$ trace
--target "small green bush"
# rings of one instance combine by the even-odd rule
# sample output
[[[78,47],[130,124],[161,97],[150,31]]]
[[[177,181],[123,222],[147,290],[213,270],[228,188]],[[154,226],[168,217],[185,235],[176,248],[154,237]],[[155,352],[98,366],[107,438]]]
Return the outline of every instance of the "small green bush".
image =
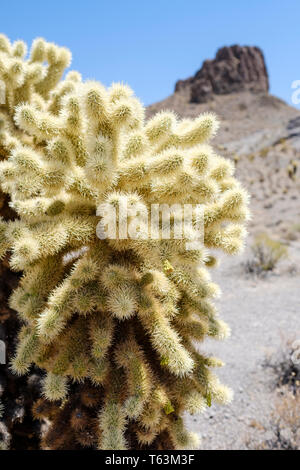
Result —
[[[253,258],[247,262],[246,268],[248,272],[259,274],[269,272],[274,270],[280,260],[281,260],[288,255],[287,247],[280,242],[271,238],[266,234],[261,234],[256,237],[254,242],[251,248],[253,256]]]

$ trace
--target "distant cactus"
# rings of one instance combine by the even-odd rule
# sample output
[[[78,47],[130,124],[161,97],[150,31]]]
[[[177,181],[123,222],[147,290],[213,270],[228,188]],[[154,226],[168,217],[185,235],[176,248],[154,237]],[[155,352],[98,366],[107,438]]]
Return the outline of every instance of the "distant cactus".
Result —
[[[291,160],[287,168],[287,173],[289,178],[293,181],[297,180],[296,179],[297,170],[298,166],[298,162],[295,160]]]
[[[13,45],[4,37],[0,38],[0,79],[5,83],[6,103],[1,108],[1,154],[7,157],[0,164],[1,189],[10,196],[10,204],[20,218],[11,223],[0,222],[0,244],[2,256],[9,251],[11,269],[23,272],[23,278],[9,301],[24,323],[19,335],[17,351],[11,365],[17,374],[26,374],[32,362],[46,371],[43,387],[44,395],[49,401],[61,401],[61,419],[70,419],[73,435],[66,430],[67,440],[56,428],[44,446],[51,448],[69,447],[73,436],[83,445],[93,445],[95,439],[82,436],[82,429],[96,433],[98,449],[161,448],[195,448],[199,446],[198,437],[184,428],[182,412],[202,412],[211,402],[226,403],[231,400],[231,391],[221,384],[210,368],[222,365],[221,361],[199,352],[193,341],[201,341],[207,336],[222,340],[230,330],[218,316],[212,300],[218,293],[218,287],[211,282],[208,270],[216,261],[209,250],[217,248],[234,255],[242,247],[245,234],[244,222],[248,217],[248,196],[233,176],[234,168],[230,161],[216,155],[208,143],[218,126],[215,116],[207,113],[195,119],[180,120],[171,112],[161,112],[145,123],[143,107],[127,85],[113,84],[108,90],[96,82],[82,82],[79,73],[70,72],[63,81],[58,82],[70,60],[69,52],[38,39],[34,42],[29,59],[24,60],[25,46],[21,41]],[[151,204],[203,204],[204,246],[190,251],[186,248],[187,237],[180,239],[146,238],[142,229],[139,237],[107,239],[95,235],[100,218],[96,212],[105,202],[111,209],[137,206],[142,214],[149,214]],[[100,390],[90,406],[99,410],[95,428],[93,416],[82,418],[88,405],[77,414],[72,407],[68,410],[74,387],[71,382],[86,384],[76,392],[80,398],[85,390]],[[36,416],[44,416],[37,403],[34,411]],[[49,63],[48,69],[42,64],[46,58]],[[40,408],[48,405],[41,401]]]
[[[240,156],[239,155],[235,153],[233,157],[233,159],[235,166],[237,166],[240,160]]]

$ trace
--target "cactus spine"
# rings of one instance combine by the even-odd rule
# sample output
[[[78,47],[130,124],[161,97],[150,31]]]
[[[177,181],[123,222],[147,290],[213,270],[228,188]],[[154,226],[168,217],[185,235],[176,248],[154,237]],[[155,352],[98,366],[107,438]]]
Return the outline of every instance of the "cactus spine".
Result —
[[[205,114],[195,119],[180,120],[173,112],[161,112],[146,123],[143,107],[128,86],[114,83],[108,90],[95,81],[82,82],[78,72],[69,72],[64,80],[60,80],[71,59],[68,51],[39,39],[34,42],[29,58],[25,59],[26,46],[21,42],[11,45],[5,37],[0,38],[0,79],[4,82],[6,99],[1,114],[1,151],[5,158],[0,164],[0,180],[2,191],[8,194],[19,219],[9,223],[0,221],[0,249],[2,257],[10,251],[10,268],[24,274],[9,302],[23,322],[12,367],[16,374],[25,374],[33,363],[46,371],[42,392],[48,401],[60,404],[60,413],[70,419],[75,438],[83,445],[92,445],[87,436],[89,428],[96,435],[98,449],[161,448],[198,448],[198,437],[186,430],[181,415],[186,410],[191,413],[202,412],[211,402],[226,403],[231,400],[231,391],[220,383],[211,369],[223,363],[201,353],[195,344],[207,336],[222,340],[230,330],[218,316],[213,300],[219,289],[211,280],[209,270],[217,262],[211,250],[220,249],[230,254],[236,254],[243,245],[248,197],[233,175],[234,167],[229,161],[215,154],[209,142],[219,126],[214,115]],[[105,204],[112,209],[137,205],[141,212],[148,215],[151,204],[201,204],[204,209],[204,247],[190,251],[186,249],[186,239],[130,238],[100,239],[96,234],[99,218],[96,211]],[[91,407],[97,407],[97,417],[88,416],[88,405],[78,414],[73,410],[67,414],[75,382],[78,393],[87,398],[93,389],[98,391],[96,400],[92,395]],[[58,430],[52,429],[54,436],[48,447],[67,447],[71,442],[59,440]],[[35,414],[43,416],[45,412],[36,405]],[[49,63],[47,69],[42,63],[47,59]]]

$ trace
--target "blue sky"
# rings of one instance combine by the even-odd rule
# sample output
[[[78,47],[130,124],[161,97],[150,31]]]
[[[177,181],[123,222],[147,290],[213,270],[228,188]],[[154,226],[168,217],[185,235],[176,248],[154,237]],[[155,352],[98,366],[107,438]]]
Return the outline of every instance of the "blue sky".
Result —
[[[1,2],[0,17],[0,30],[13,40],[21,38],[30,43],[35,37],[39,36],[70,48],[73,55],[72,68],[79,70],[85,79],[96,79],[108,86],[113,80],[127,82],[146,105],[160,100],[173,92],[174,84],[177,79],[189,77],[198,69],[206,58],[213,58],[217,49],[222,46],[235,44],[260,46],[264,51],[270,76],[271,92],[291,103],[291,82],[300,78],[300,0],[213,0],[209,1],[197,0],[71,0],[50,0],[46,1],[26,0],[6,0]]]

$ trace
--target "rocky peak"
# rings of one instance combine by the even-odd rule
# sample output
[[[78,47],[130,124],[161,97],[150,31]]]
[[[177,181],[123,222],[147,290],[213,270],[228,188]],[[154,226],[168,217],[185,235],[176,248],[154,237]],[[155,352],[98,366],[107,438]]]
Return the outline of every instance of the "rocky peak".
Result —
[[[211,60],[207,60],[203,63],[202,67],[194,76],[187,79],[177,81],[175,88],[175,92],[181,92],[188,93],[191,102],[199,103],[203,103],[213,98],[213,95],[228,94],[245,90],[256,92],[268,92],[269,88],[269,82],[268,75],[263,53],[258,47],[254,47],[234,45],[230,47],[224,47],[218,50],[215,59]]]

